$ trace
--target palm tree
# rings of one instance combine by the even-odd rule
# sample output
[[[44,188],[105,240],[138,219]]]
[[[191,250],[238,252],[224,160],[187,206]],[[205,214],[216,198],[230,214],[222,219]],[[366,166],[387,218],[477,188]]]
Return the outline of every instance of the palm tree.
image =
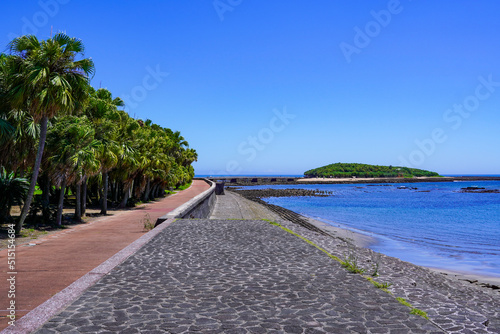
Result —
[[[36,143],[40,134],[40,128],[39,124],[36,124],[30,114],[25,111],[19,110],[11,110],[2,115],[7,123],[14,128],[14,132],[10,134],[10,136],[5,144],[0,147],[0,164],[12,171],[16,171],[22,175],[34,164],[36,152]]]
[[[14,134],[15,130],[14,126],[7,120],[7,113],[10,108],[7,97],[6,67],[7,61],[7,55],[0,53],[0,145],[5,145],[8,141],[12,139]]]
[[[183,151],[183,166],[188,167],[186,166],[190,166],[193,162],[197,161],[198,156],[196,150],[190,148]]]
[[[83,133],[85,137],[82,137],[80,141],[80,148],[74,152],[72,159],[72,171],[75,181],[75,194],[76,196],[75,213],[74,217],[76,221],[80,221],[85,208],[82,206],[82,199],[81,201],[82,193],[81,188],[87,177],[94,175],[100,170],[100,162],[97,157],[97,153],[101,146],[99,141],[90,137],[91,133],[90,128]],[[86,139],[91,141],[84,144]]]
[[[17,204],[21,204],[25,197],[28,190],[28,186],[29,184],[27,180],[22,178],[16,178],[13,172],[8,174],[3,167],[0,171],[0,224],[12,221],[11,220],[10,211],[12,206]]]
[[[32,117],[26,111],[13,109],[8,97],[9,87],[9,64],[12,60],[6,54],[0,54],[0,165],[17,174],[23,175],[29,166],[33,166],[36,149],[35,144],[39,136],[39,126],[34,122]]]
[[[15,131],[15,128],[6,120],[2,118],[0,118],[0,145],[4,145],[12,139]]]
[[[95,152],[98,146],[98,142],[94,138],[94,131],[90,123],[86,117],[65,116],[57,120],[56,124],[50,128],[47,137],[48,163],[52,180],[61,187],[61,191],[58,206],[58,212],[56,224],[60,226],[62,222],[62,213],[65,189],[66,185],[75,185],[76,191],[75,220],[81,219],[80,200],[80,186],[83,178],[83,174],[91,175],[99,170],[99,162],[95,157]]]
[[[133,185],[133,181],[141,165],[139,158],[137,147],[136,132],[140,127],[140,123],[132,118],[123,110],[116,111],[115,126],[117,133],[116,141],[119,147],[119,155],[117,165],[110,173],[111,176],[115,184],[115,194],[117,195],[119,186],[121,185],[123,195],[121,199],[120,207],[125,207],[127,203],[131,189]]]
[[[48,120],[58,114],[73,111],[85,97],[86,88],[89,84],[89,77],[94,71],[94,65],[92,60],[88,58],[76,60],[77,56],[84,54],[84,46],[81,40],[70,37],[63,33],[59,33],[45,41],[39,41],[35,35],[22,36],[13,40],[9,45],[12,56],[8,58],[8,83],[9,100],[14,108],[28,111],[35,121],[40,123],[40,135],[38,149],[27,196],[20,218],[16,225],[15,231],[19,234],[28,213],[34,193],[45,144]]]
[[[110,91],[101,88],[91,94],[91,102],[86,111],[94,126],[96,139],[99,143],[99,148],[97,151],[97,158],[100,162],[101,166],[102,184],[103,182],[101,201],[101,214],[106,215],[107,211],[109,171],[117,165],[120,154],[120,148],[116,140],[118,135],[113,120],[119,118],[117,111],[119,106],[124,106],[124,102],[119,98],[113,99]]]

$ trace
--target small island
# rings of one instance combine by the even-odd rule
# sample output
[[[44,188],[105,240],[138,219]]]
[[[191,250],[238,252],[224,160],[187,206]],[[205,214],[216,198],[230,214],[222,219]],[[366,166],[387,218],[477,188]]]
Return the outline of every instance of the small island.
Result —
[[[313,169],[304,172],[304,177],[327,178],[344,178],[361,177],[366,178],[389,177],[402,177],[406,178],[419,177],[438,177],[442,176],[435,172],[419,169],[395,166],[384,166],[354,163],[335,163]]]

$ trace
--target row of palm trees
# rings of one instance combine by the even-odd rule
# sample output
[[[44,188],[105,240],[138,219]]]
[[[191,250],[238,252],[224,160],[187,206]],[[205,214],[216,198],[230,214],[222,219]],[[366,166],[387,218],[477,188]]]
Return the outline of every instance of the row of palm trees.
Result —
[[[33,35],[24,36],[14,39],[9,45],[10,54],[0,54],[0,173],[9,185],[15,184],[7,180],[17,180],[30,176],[32,181],[21,186],[25,188],[24,205],[19,219],[16,223],[16,232],[19,233],[27,217],[36,217],[37,211],[41,210],[44,222],[53,221],[60,226],[62,222],[62,210],[64,201],[70,190],[75,198],[75,219],[79,220],[85,213],[88,198],[100,202],[101,214],[107,214],[108,201],[124,207],[131,201],[147,201],[163,195],[166,189],[190,182],[194,176],[193,162],[197,160],[196,150],[191,149],[180,133],[158,125],[149,120],[144,121],[131,118],[126,112],[119,108],[125,105],[120,98],[113,98],[111,92],[101,88],[96,90],[89,84],[94,72],[94,64],[90,58],[84,58],[84,46],[81,40],[59,33],[46,40],[39,40]],[[0,219],[11,220],[9,212],[3,214],[0,206]],[[8,187],[2,188],[0,182],[0,197],[9,195],[1,193],[2,189],[9,192]],[[37,184],[41,195],[34,196]],[[50,203],[57,203],[56,211]]]

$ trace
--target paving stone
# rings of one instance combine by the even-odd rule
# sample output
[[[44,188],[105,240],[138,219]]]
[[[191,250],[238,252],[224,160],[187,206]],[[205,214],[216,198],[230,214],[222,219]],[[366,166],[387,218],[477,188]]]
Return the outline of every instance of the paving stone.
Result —
[[[381,330],[381,324],[398,326],[399,332],[431,333],[438,328],[426,320],[409,314],[409,309],[396,301],[392,296],[377,289],[359,275],[350,275],[337,263],[313,246],[265,221],[205,220],[177,220],[136,253],[90,288],[76,301],[37,333],[49,330],[63,334],[70,326],[80,332],[116,331],[122,333],[133,333],[161,331],[172,333],[205,332],[244,333],[321,333],[330,331],[388,333]]]
[[[379,277],[375,278],[379,282],[388,282],[393,284],[388,290],[396,297],[403,297],[414,306],[426,312],[432,322],[437,323],[444,320],[448,327],[462,327],[455,333],[466,333],[472,330],[477,333],[500,333],[500,290],[489,289],[470,283],[453,279],[449,276],[390,257],[380,254],[374,258],[379,264]],[[350,237],[348,233],[344,235],[324,236],[300,226],[299,222],[286,221],[262,209],[262,205],[257,204],[228,191],[224,198],[236,198],[238,206],[249,206],[255,211],[262,217],[266,217],[279,223],[313,242],[334,255],[341,257],[351,248],[358,258],[359,264],[369,272],[372,267],[375,253],[368,249],[349,246],[343,239]],[[226,218],[232,218],[230,214],[226,213]]]

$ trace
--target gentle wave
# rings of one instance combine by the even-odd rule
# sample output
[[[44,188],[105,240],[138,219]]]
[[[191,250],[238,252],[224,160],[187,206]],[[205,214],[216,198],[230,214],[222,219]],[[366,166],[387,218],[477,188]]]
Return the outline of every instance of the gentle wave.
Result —
[[[500,193],[460,193],[461,188],[479,186],[488,189],[500,189],[500,181],[471,181],[469,182],[452,182],[418,183],[377,186],[365,184],[299,185],[284,185],[244,187],[253,189],[274,188],[288,188],[315,189],[333,191],[334,195],[329,197],[286,197],[265,199],[269,203],[281,206],[306,216],[319,218],[331,224],[361,231],[377,238],[379,242],[371,247],[375,250],[420,265],[500,277]],[[397,189],[402,185],[418,189]]]

